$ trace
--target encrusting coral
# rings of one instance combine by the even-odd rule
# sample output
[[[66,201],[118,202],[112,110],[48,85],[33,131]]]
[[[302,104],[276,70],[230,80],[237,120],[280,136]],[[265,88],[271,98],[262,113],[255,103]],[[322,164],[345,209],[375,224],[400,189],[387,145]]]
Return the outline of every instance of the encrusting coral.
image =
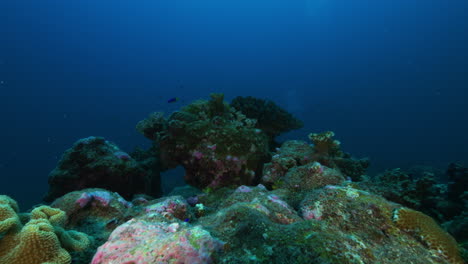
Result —
[[[12,199],[5,195],[0,195],[0,263],[31,264],[47,263],[62,264],[66,264],[71,263],[71,257],[67,250],[74,251],[83,250],[88,246],[90,241],[86,234],[74,231],[67,231],[60,226],[66,221],[65,213],[61,210],[45,206],[41,206],[32,210],[29,221],[23,226],[20,220],[17,203]]]
[[[400,208],[394,211],[393,219],[397,226],[403,230],[410,232],[421,239],[431,249],[437,254],[443,255],[450,263],[459,264],[464,263],[461,257],[457,243],[453,237],[439,227],[439,225],[430,217],[420,212],[406,208]]]

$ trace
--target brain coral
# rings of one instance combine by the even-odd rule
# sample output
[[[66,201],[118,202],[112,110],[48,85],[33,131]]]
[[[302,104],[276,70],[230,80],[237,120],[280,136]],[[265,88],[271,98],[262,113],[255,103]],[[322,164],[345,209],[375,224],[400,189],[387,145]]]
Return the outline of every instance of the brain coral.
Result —
[[[0,242],[0,263],[30,264],[37,263],[43,263],[66,264],[71,263],[71,257],[67,250],[81,250],[85,248],[89,245],[89,239],[85,234],[74,231],[65,231],[61,226],[66,219],[63,211],[46,206],[37,207],[31,212],[30,219],[23,227],[18,215],[18,207],[15,201],[9,197],[4,195],[0,195],[0,231],[2,234]]]

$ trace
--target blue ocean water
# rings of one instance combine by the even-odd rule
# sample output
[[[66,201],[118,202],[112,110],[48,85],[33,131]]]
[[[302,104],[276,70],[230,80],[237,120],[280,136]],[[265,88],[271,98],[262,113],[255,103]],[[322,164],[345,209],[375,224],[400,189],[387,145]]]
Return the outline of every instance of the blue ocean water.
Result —
[[[442,1],[402,0],[384,1],[366,0],[354,1],[320,0],[282,1],[218,1],[208,0],[186,1],[101,1],[5,0],[0,2],[0,114],[2,123],[0,133],[0,193],[12,195],[24,209],[40,201],[47,188],[47,177],[62,155],[76,140],[93,135],[102,136],[130,152],[134,146],[145,146],[150,143],[135,130],[135,124],[153,111],[172,111],[199,98],[207,98],[211,92],[224,93],[228,100],[238,96],[252,96],[272,100],[304,121],[304,128],[282,135],[282,139],[306,139],[308,133],[333,130],[345,150],[359,157],[370,157],[372,166],[370,173],[390,168],[421,164],[445,168],[450,161],[468,164],[468,108],[466,104],[468,89],[468,2],[463,0]],[[165,175],[168,181],[182,180],[181,171]],[[168,105],[167,99],[178,96],[180,101]]]

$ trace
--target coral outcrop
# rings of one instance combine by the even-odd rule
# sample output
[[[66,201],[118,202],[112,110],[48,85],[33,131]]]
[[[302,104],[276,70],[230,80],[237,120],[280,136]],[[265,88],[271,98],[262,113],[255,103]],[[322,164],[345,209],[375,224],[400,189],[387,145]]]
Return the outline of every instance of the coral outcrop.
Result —
[[[49,175],[49,184],[50,188],[44,200],[50,202],[66,193],[87,188],[102,188],[118,193],[129,200],[133,195],[143,193],[151,195],[160,195],[160,183],[159,174],[155,175],[147,172],[128,154],[119,149],[116,145],[108,141],[101,137],[89,137],[77,141],[72,148],[66,151],[63,156],[58,165]]]
[[[421,210],[435,216],[438,214],[430,210],[437,207],[437,196],[444,192],[444,188],[440,185],[436,185],[436,180],[430,175],[425,175],[420,178],[414,178],[403,170],[398,168],[396,169],[391,169],[372,177],[366,177],[362,182],[358,183],[360,188],[382,196],[389,200],[417,210]]]
[[[268,156],[268,136],[260,129],[256,128],[256,120],[250,119],[224,102],[222,94],[212,94],[209,101],[201,100],[184,107],[179,111],[174,112],[166,119],[162,113],[155,113],[137,124],[137,130],[150,139],[154,140],[159,149],[160,158],[163,169],[172,168],[179,165],[183,166],[186,172],[185,179],[187,183],[200,189],[207,188],[215,189],[225,186],[236,186],[244,184],[248,185],[255,182],[257,173],[260,173],[263,163]]]
[[[277,148],[270,162],[265,164],[261,181],[266,186],[270,188],[286,188],[290,190],[300,191],[309,190],[331,184],[339,184],[345,180],[356,180],[362,178],[368,165],[368,161],[365,159],[358,160],[351,158],[351,156],[341,151],[339,142],[333,139],[333,132],[327,132],[319,134],[310,134],[309,136],[314,143],[312,146],[306,142],[294,140],[284,142],[280,148]]]

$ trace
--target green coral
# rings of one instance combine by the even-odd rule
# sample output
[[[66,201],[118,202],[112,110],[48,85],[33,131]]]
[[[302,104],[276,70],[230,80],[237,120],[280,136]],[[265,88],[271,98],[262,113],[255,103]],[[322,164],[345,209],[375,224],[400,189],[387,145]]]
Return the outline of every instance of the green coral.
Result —
[[[231,106],[244,114],[248,118],[257,120],[257,127],[261,129],[273,139],[275,137],[282,133],[301,128],[303,126],[303,122],[296,118],[291,114],[277,105],[273,102],[269,100],[265,100],[249,96],[244,98],[240,96],[232,99]]]
[[[348,153],[341,150],[341,144],[339,140],[334,139],[335,133],[330,131],[319,133],[312,133],[307,137],[312,141],[314,150],[313,159],[319,161],[320,163],[332,168],[338,168],[346,175],[354,181],[358,181],[361,180],[370,164],[368,158],[360,159],[355,159]]]
[[[141,121],[137,124],[136,129],[146,137],[152,140],[156,140],[156,136],[157,137],[159,132],[165,130],[168,124],[164,117],[164,113],[162,112],[153,112],[155,113],[151,113],[149,117],[144,120]]]
[[[341,143],[337,140],[333,139],[334,135],[335,136],[334,132],[330,131],[325,131],[327,132],[319,133],[313,133],[309,134],[309,138],[313,143],[314,145],[314,149],[317,155],[323,156],[334,157],[339,157],[343,156],[343,153],[340,148]]]
[[[197,115],[202,118],[209,118],[209,119],[217,117],[221,117],[226,114],[230,112],[231,108],[228,103],[224,101],[224,94],[218,93],[214,93],[210,95],[211,100],[198,100],[182,108],[181,111]]]
[[[262,164],[268,155],[269,145],[268,136],[256,127],[256,121],[248,118],[225,102],[223,94],[212,94],[210,100],[199,100],[192,103],[171,114],[168,118],[163,118],[161,114],[153,114],[148,118],[142,121],[137,125],[137,129],[144,135],[153,141],[158,148],[162,169],[168,169],[180,165],[184,166],[186,173],[186,179],[188,183],[201,188],[212,187],[218,187],[218,182],[214,182],[216,178],[220,185],[251,184],[254,179],[255,172],[260,171]]]

